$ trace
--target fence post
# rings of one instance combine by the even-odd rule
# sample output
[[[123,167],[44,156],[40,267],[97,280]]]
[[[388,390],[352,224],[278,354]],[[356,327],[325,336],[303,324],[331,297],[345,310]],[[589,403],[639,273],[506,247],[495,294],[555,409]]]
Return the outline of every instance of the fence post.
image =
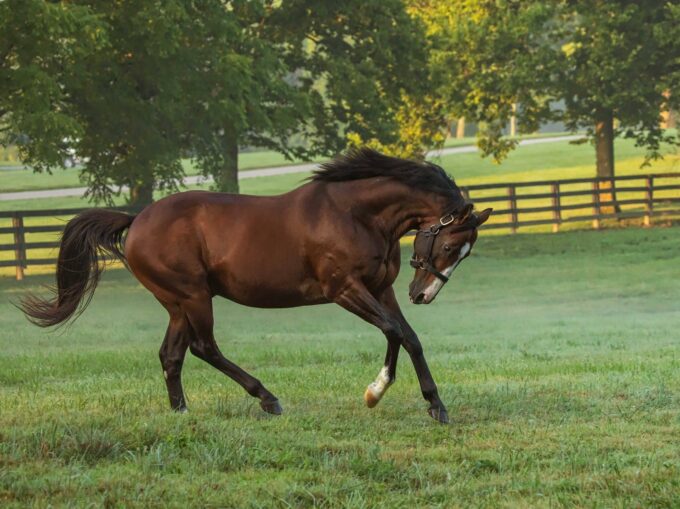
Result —
[[[23,217],[18,213],[14,213],[12,216],[12,224],[14,231],[13,235],[14,239],[15,248],[16,276],[16,280],[21,281],[24,277],[24,269],[26,265],[25,232],[24,231]]]
[[[645,211],[644,222],[644,226],[650,227],[652,223],[653,205],[654,176],[646,176],[646,189],[645,193],[646,197]]]
[[[552,232],[555,233],[559,232],[560,225],[562,220],[561,217],[561,207],[560,186],[559,182],[556,182],[551,185],[552,198],[553,214],[553,219]]]
[[[599,179],[595,179],[592,184],[593,194],[593,208],[594,216],[596,216],[593,220],[593,229],[600,229],[601,204],[600,203],[600,190]]]
[[[622,218],[620,214],[622,211],[621,207],[618,201],[617,182],[616,177],[611,177],[610,180],[611,191],[611,195],[613,203],[613,211],[616,215],[617,219],[621,222]]]
[[[516,189],[514,185],[508,186],[508,191],[509,205],[512,225],[511,228],[512,233],[516,233],[518,228],[518,217],[517,206]]]

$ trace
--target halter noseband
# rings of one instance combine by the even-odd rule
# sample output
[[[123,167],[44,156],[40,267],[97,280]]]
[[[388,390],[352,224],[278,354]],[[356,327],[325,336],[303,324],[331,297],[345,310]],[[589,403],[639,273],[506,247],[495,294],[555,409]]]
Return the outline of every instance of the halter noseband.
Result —
[[[432,225],[429,229],[417,231],[414,245],[418,244],[418,237],[422,235],[427,241],[424,257],[414,251],[410,261],[411,267],[424,270],[431,273],[444,283],[448,282],[449,278],[437,270],[432,263],[432,252],[435,240],[438,234],[445,228],[451,225],[458,231],[464,231],[473,229],[478,226],[478,219],[475,214],[471,214],[470,219],[461,224],[453,224],[456,218],[452,214],[448,214],[439,218],[439,223]]]

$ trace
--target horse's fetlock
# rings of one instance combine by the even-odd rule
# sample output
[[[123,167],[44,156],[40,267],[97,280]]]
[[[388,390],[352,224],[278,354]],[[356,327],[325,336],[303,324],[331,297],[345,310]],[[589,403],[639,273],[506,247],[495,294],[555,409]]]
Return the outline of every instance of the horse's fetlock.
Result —
[[[263,385],[259,380],[255,380],[254,382],[246,386],[246,390],[251,396],[260,398],[261,399],[276,399],[265,389]]]
[[[438,399],[438,394],[436,389],[426,389],[421,391],[424,399],[428,401],[432,401],[436,399]]]

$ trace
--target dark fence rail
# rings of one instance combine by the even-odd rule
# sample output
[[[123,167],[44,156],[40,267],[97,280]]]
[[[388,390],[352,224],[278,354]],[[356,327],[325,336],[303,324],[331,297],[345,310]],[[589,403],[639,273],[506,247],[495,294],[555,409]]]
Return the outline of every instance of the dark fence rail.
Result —
[[[0,211],[0,225],[10,222],[11,226],[0,226],[0,267],[16,267],[16,280],[22,280],[24,276],[24,271],[28,266],[45,265],[53,265],[57,263],[56,250],[59,246],[59,234],[63,231],[67,221],[75,215],[87,209],[83,208],[75,209],[60,209],[17,211]],[[48,218],[53,224],[26,225],[26,220],[32,221],[34,218]],[[140,210],[126,207],[113,207],[112,210],[119,210],[134,213]],[[38,254],[29,258],[29,252]],[[13,242],[9,243],[4,238],[11,238]],[[10,256],[5,255],[10,251]]]
[[[558,232],[564,223],[589,222],[595,230],[601,228],[603,220],[641,218],[645,226],[651,225],[655,217],[680,218],[680,173],[661,174],[635,175],[610,178],[590,178],[473,185],[461,187],[464,194],[480,208],[491,206],[494,210],[491,220],[482,227],[488,229],[507,229],[515,234],[522,227],[550,226],[553,232]],[[76,214],[87,209],[55,209],[57,210],[0,211],[0,267],[15,267],[17,280],[23,279],[25,267],[37,265],[52,265],[56,263],[56,249],[59,245],[58,234],[62,232],[67,221]],[[115,209],[130,212],[139,212],[134,209],[122,207]]]
[[[515,233],[520,227],[551,225],[553,232],[558,232],[563,223],[592,222],[592,228],[599,229],[603,220],[641,218],[645,226],[651,225],[654,217],[665,216],[680,216],[680,173],[621,176],[609,178],[588,178],[485,184],[462,187],[463,193],[479,207],[494,206],[493,219],[484,228],[506,228]]]

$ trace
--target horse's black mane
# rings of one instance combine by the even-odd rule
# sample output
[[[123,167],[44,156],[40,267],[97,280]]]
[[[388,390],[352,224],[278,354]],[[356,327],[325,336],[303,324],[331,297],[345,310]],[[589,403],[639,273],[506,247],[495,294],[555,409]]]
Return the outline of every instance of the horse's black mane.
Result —
[[[352,149],[328,162],[321,164],[319,169],[313,173],[310,180],[325,182],[338,182],[380,177],[388,177],[403,183],[412,188],[439,194],[451,199],[455,208],[463,205],[465,201],[459,189],[452,178],[439,166],[428,162],[421,162],[387,156],[369,148]]]

